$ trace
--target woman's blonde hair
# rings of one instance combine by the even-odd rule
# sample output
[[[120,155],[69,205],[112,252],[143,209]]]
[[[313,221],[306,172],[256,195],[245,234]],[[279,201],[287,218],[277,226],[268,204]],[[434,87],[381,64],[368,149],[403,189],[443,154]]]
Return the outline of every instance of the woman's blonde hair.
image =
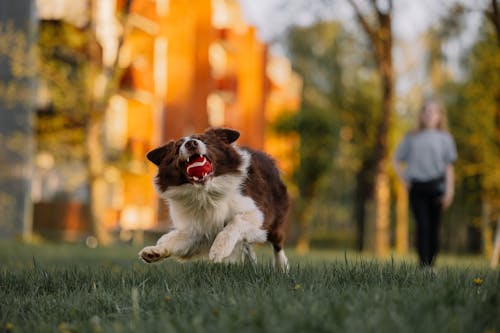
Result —
[[[430,105],[436,105],[438,110],[439,110],[439,121],[437,126],[437,130],[438,129],[442,131],[448,131],[448,126],[446,114],[444,109],[441,103],[435,99],[426,99],[423,104],[419,111],[417,121],[417,126],[416,131],[420,131],[425,129],[426,128],[424,122],[423,124],[422,115],[426,108]]]

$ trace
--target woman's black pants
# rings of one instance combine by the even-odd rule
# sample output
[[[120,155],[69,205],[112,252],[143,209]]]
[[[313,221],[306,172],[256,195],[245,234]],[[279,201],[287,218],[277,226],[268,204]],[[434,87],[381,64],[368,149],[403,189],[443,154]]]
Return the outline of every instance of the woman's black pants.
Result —
[[[442,193],[436,180],[427,182],[412,182],[409,195],[410,206],[416,221],[416,243],[421,266],[432,266],[439,249],[439,230],[442,212],[442,205],[441,201]]]

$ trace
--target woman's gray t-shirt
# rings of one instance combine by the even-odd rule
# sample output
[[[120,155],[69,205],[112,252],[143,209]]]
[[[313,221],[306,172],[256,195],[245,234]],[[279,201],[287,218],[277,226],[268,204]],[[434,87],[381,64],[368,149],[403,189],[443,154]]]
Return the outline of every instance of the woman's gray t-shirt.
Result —
[[[408,181],[426,181],[438,178],[444,176],[447,165],[453,163],[457,157],[457,153],[455,143],[451,135],[446,132],[434,129],[425,129],[420,131],[412,133],[408,133],[398,147],[395,156],[396,160],[406,163],[406,167],[405,176]]]

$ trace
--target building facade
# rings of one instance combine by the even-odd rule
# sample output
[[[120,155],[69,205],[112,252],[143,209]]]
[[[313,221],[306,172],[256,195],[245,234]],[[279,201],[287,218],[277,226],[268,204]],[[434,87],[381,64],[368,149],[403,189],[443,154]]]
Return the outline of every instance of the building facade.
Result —
[[[299,138],[276,136],[269,125],[276,120],[282,112],[295,112],[300,105],[301,82],[286,58],[271,56],[266,44],[258,39],[255,28],[245,22],[237,0],[133,0],[101,0],[90,2],[89,21],[95,26],[96,38],[101,48],[102,64],[119,71],[119,85],[110,97],[104,117],[105,176],[107,187],[105,226],[108,231],[119,231],[124,240],[135,230],[165,231],[169,226],[168,210],[159,202],[152,183],[156,167],[144,158],[148,151],[168,141],[213,127],[231,127],[241,132],[239,144],[266,150],[277,158],[279,164],[286,173],[290,173],[298,160],[295,150]],[[125,7],[127,12],[123,22],[118,22],[117,16]]]

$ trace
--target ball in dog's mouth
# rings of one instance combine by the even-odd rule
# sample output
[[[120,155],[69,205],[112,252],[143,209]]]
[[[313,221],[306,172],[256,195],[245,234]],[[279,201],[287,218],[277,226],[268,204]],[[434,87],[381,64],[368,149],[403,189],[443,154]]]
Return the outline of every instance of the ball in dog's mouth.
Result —
[[[211,174],[212,170],[212,164],[206,156],[202,155],[192,155],[188,160],[186,166],[186,172],[188,176],[192,178],[196,182],[203,183],[206,179],[207,176]]]

